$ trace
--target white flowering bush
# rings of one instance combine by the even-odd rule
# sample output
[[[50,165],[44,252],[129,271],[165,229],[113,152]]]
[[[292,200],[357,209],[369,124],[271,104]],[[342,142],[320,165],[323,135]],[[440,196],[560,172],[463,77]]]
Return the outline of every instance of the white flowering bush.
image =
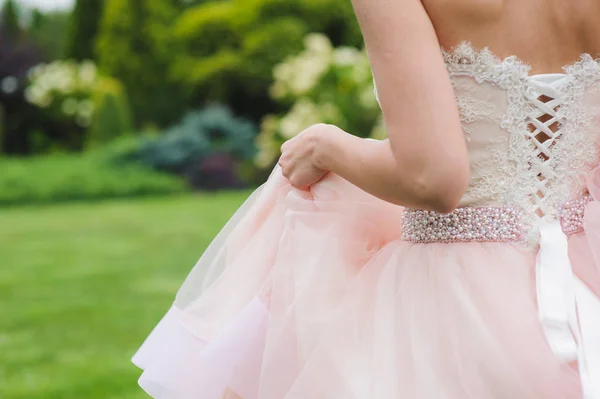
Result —
[[[25,91],[25,97],[28,102],[53,115],[62,121],[76,125],[81,131],[89,133],[81,140],[87,145],[94,145],[107,141],[124,133],[131,129],[131,117],[129,107],[121,84],[116,80],[99,73],[94,63],[90,61],[84,61],[80,63],[70,60],[60,60],[47,64],[41,64],[36,66],[29,71],[29,83]]]
[[[72,120],[81,127],[88,127],[91,123],[94,112],[94,105],[93,96],[101,77],[98,73],[95,64],[89,60],[79,63],[68,60],[61,60],[46,64],[41,64],[31,69],[29,73],[29,84],[25,92],[25,96],[28,102],[36,106],[50,111]]]
[[[312,33],[306,36],[304,43],[306,48],[298,55],[287,59],[273,69],[274,81],[269,94],[278,102],[289,107],[289,111],[281,115],[268,115],[262,120],[260,133],[257,137],[257,146],[259,150],[255,162],[260,167],[270,167],[278,157],[281,144],[299,133],[304,129],[316,123],[329,123],[334,124],[351,133],[361,137],[373,137],[380,138],[385,136],[380,110],[375,97],[372,76],[368,58],[365,51],[350,47],[334,47],[325,35]]]

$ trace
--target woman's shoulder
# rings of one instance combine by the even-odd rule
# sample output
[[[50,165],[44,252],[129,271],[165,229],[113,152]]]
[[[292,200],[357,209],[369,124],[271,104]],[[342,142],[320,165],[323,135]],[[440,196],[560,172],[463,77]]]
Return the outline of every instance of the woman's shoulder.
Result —
[[[451,1],[441,0],[420,0],[432,19],[454,23],[462,22],[471,25],[489,23],[501,19],[507,9],[507,2],[510,0],[455,0]]]

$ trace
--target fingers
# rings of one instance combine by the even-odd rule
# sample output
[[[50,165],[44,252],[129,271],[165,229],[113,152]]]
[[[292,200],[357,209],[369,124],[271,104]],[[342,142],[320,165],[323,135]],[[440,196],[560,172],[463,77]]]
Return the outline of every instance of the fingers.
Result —
[[[280,159],[278,163],[281,169],[282,175],[289,180],[291,184],[293,178],[295,180],[293,176],[293,169],[294,169],[290,163],[282,159],[284,157],[280,158]]]
[[[285,154],[291,151],[291,146],[293,139],[292,139],[285,141],[280,147],[280,152],[283,154]]]
[[[279,164],[281,168],[282,175],[286,178],[293,187],[300,189],[306,189],[305,179],[301,177],[297,170],[288,162],[281,162],[280,160]]]
[[[288,179],[290,183],[294,188],[305,191],[309,189],[310,186],[306,184],[302,181],[293,177],[289,178],[291,179]]]

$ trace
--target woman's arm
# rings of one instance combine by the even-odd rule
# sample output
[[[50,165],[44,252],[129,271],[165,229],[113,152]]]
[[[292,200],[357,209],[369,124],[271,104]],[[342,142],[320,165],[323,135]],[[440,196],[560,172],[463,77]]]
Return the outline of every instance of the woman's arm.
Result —
[[[314,164],[318,167],[337,174],[367,192],[389,202],[404,206],[446,213],[455,209],[463,194],[468,180],[468,173],[448,163],[460,162],[460,160],[439,161],[425,154],[407,154],[402,161],[395,157],[390,140],[381,141],[364,139],[348,134],[333,126],[329,126],[326,133],[315,135]],[[453,154],[446,154],[445,159],[453,158]],[[334,133],[334,129],[340,131]]]
[[[331,125],[315,125],[304,132],[297,138],[305,143],[304,147],[294,140],[283,145],[283,164],[288,163],[287,152],[295,152],[294,158],[310,157],[314,169],[330,171],[337,174],[366,191],[385,200],[405,206],[444,212],[449,212],[457,206],[467,186],[469,178],[469,161],[453,90],[444,64],[436,34],[420,0],[353,0],[353,5],[363,32],[382,108],[388,139],[384,141],[364,140],[348,134]]]

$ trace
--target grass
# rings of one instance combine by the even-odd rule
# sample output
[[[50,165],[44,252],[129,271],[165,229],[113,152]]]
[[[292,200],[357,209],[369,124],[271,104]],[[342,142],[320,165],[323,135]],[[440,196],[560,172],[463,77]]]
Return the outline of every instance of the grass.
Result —
[[[106,202],[0,208],[0,397],[4,399],[142,399],[147,397],[137,386],[139,371],[130,362],[130,357],[170,305],[177,289],[206,246],[233,212],[243,201],[248,193],[223,193],[213,195],[113,200]]]

